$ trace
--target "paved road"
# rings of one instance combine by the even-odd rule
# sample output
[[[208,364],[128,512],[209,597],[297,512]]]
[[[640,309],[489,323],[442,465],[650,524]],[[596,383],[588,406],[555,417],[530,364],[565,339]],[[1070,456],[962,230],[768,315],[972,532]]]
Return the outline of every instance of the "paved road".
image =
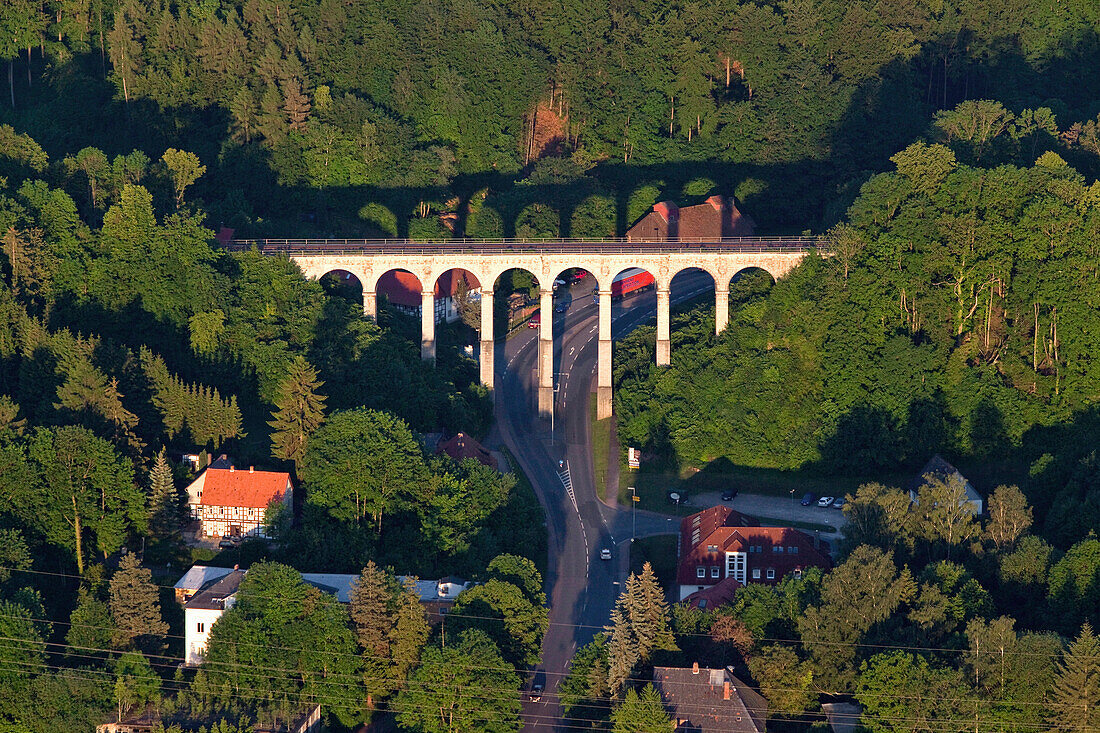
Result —
[[[628,571],[628,546],[635,523],[638,537],[677,531],[678,519],[650,513],[613,508],[601,503],[596,492],[589,435],[589,398],[594,386],[598,311],[591,298],[592,286],[582,281],[573,286],[571,305],[565,313],[554,313],[555,347],[554,363],[557,382],[554,428],[537,417],[537,329],[524,330],[496,347],[497,388],[495,438],[505,443],[531,481],[546,514],[549,539],[548,587],[551,625],[545,637],[540,675],[546,679],[542,703],[524,703],[524,718],[528,730],[567,730],[568,721],[562,721],[555,691],[577,647],[586,644],[608,621],[610,610]],[[655,315],[655,294],[651,291],[613,304],[613,338],[618,338]],[[672,300],[681,301],[712,289],[711,279],[705,273],[677,278],[671,293]],[[600,561],[600,550],[612,549],[612,561]]]

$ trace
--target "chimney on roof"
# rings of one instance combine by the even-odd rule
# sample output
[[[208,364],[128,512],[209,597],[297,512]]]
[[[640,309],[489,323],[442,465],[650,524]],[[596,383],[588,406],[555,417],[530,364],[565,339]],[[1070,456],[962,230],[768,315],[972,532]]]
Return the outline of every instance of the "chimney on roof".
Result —
[[[250,474],[254,473],[254,466],[250,466],[249,468],[249,472]]]
[[[730,683],[728,680],[724,682],[723,695],[723,699],[727,701],[730,700]]]
[[[695,662],[694,664],[693,662],[692,673],[694,675],[698,675],[700,671],[699,663]]]
[[[229,467],[229,471],[232,472],[234,472],[235,469],[233,465],[231,464]]]
[[[233,566],[233,570],[235,571],[239,570],[239,566],[240,565],[236,564]]]

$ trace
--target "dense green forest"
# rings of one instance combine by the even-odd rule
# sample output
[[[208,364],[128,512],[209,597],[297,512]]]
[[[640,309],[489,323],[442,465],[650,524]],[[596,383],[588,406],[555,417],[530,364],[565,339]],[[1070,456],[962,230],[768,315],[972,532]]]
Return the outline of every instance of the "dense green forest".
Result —
[[[622,232],[657,197],[691,196],[693,179],[704,176],[740,198],[758,222],[769,228],[822,229],[839,218],[866,179],[927,128],[935,114],[968,99],[998,99],[1015,117],[1009,126],[1023,145],[1024,164],[1051,147],[1089,176],[1097,171],[1100,83],[1095,74],[1100,13],[1095,3],[976,0],[964,2],[747,2],[619,3],[459,2],[391,0],[371,5],[330,0],[47,0],[12,0],[0,15],[0,57],[9,61],[9,105],[0,105],[0,119],[33,136],[55,160],[75,157],[66,174],[74,187],[102,174],[103,161],[78,154],[91,145],[112,159],[136,149],[155,160],[169,147],[194,151],[209,169],[194,190],[217,223],[256,235],[391,233],[445,235],[433,213],[454,212],[457,230],[476,235]],[[75,197],[87,219],[96,220],[96,183]],[[527,161],[544,151],[561,155],[533,171]]]
[[[518,731],[520,670],[536,660],[547,621],[540,569],[546,541],[530,487],[470,464],[425,455],[417,434],[437,428],[483,434],[491,417],[489,397],[457,347],[463,335],[442,328],[436,368],[420,363],[416,322],[384,308],[376,324],[283,261],[211,247],[213,230],[226,225],[244,236],[604,236],[622,233],[658,199],[687,203],[715,191],[735,195],[764,231],[829,232],[832,256],[811,259],[774,286],[750,274],[733,283],[730,329],[716,339],[705,308],[679,318],[670,370],[655,369],[651,331],[641,330],[618,347],[615,374],[620,435],[676,467],[725,459],[741,465],[860,475],[913,469],[938,450],[1000,482],[982,522],[951,512],[957,487],[939,485],[916,512],[898,488],[865,484],[848,507],[852,528],[833,572],[743,589],[732,607],[716,612],[667,607],[650,569],[629,579],[605,633],[579,651],[562,690],[570,723],[622,732],[672,727],[645,680],[653,663],[732,665],[767,695],[776,726],[802,729],[828,696],[862,702],[872,730],[1096,730],[1100,565],[1096,390],[1100,133],[1100,6],[1088,0],[870,0],[564,3],[406,0],[10,0],[0,3],[0,216],[0,589],[0,731],[90,730],[93,723],[153,707],[176,729],[242,733],[321,701],[333,727],[351,726],[385,706],[406,731]],[[170,458],[199,449],[230,452],[242,463],[285,467],[307,485],[298,527],[271,515],[276,540],[210,558],[182,545],[180,491],[187,476]],[[217,627],[205,667],[177,675],[183,641],[170,583],[194,559],[252,566],[236,606]],[[455,618],[434,629],[394,574],[462,573],[482,583],[460,597]],[[346,608],[300,580],[300,570],[362,572],[357,598]],[[351,486],[346,466],[373,479]],[[453,710],[445,723],[425,710]]]

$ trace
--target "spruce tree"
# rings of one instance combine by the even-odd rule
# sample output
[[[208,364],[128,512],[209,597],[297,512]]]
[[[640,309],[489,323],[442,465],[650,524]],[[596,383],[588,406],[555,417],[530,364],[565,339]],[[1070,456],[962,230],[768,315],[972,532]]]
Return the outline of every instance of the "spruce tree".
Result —
[[[152,583],[150,569],[141,567],[136,554],[128,553],[122,556],[118,569],[109,582],[109,606],[116,628],[115,644],[120,648],[128,648],[135,644],[149,650],[157,650],[163,646],[161,638],[168,632],[168,624],[163,621],[159,604],[159,595],[156,586]]]
[[[155,458],[154,466],[150,472],[150,525],[155,537],[165,537],[178,530],[179,512],[176,489],[173,479],[172,473],[166,458],[165,450],[162,448]]]
[[[389,633],[389,651],[392,667],[391,678],[395,689],[404,685],[410,671],[418,662],[420,654],[430,635],[430,626],[425,616],[417,590],[415,578],[407,578],[402,590],[397,593],[394,624]]]
[[[608,688],[612,696],[620,695],[627,683],[636,664],[640,661],[637,639],[634,635],[624,609],[626,602],[626,593],[624,593],[611,613],[610,624],[606,629],[608,633]]]
[[[1090,624],[1085,622],[1079,635],[1066,652],[1055,679],[1051,695],[1049,721],[1053,730],[1086,733],[1095,733],[1100,730],[1100,639],[1094,634]]]
[[[650,564],[645,562],[641,576],[632,575],[628,582],[629,620],[638,643],[640,657],[645,661],[655,649],[676,649],[675,641],[670,627],[668,603]]]
[[[393,580],[372,561],[369,561],[351,590],[350,597],[349,610],[359,644],[367,652],[374,657],[383,658],[388,657],[390,644],[389,635],[394,625],[393,603],[396,589]]]
[[[640,693],[634,690],[628,691],[623,703],[612,715],[613,724],[612,733],[672,733],[674,727],[657,691],[647,683]]]
[[[317,393],[324,383],[318,379],[318,373],[305,358],[299,356],[291,363],[286,377],[279,387],[273,419],[268,423],[273,429],[271,437],[273,457],[298,463],[304,453],[307,439],[324,421],[325,397]]]

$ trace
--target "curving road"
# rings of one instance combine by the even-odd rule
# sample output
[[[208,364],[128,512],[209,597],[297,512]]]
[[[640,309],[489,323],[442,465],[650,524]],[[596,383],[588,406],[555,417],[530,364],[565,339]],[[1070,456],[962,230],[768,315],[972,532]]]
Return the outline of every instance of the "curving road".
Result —
[[[548,585],[550,626],[543,644],[543,662],[536,676],[546,684],[542,702],[524,702],[524,721],[528,730],[569,730],[568,721],[562,721],[555,691],[576,648],[587,643],[606,623],[628,569],[632,521],[639,537],[676,532],[678,519],[642,511],[632,518],[630,511],[609,506],[599,500],[595,484],[589,432],[589,401],[595,379],[598,310],[591,297],[593,286],[583,279],[564,297],[573,299],[565,313],[554,313],[554,357],[556,384],[554,425],[537,417],[537,329],[525,329],[496,346],[496,421],[494,438],[507,446],[531,482],[545,512],[549,539]],[[613,304],[613,338],[619,338],[655,315],[655,295],[651,290]],[[703,273],[691,273],[675,280],[670,299],[681,302],[714,288],[710,276]],[[602,549],[612,550],[612,561],[600,560]]]

